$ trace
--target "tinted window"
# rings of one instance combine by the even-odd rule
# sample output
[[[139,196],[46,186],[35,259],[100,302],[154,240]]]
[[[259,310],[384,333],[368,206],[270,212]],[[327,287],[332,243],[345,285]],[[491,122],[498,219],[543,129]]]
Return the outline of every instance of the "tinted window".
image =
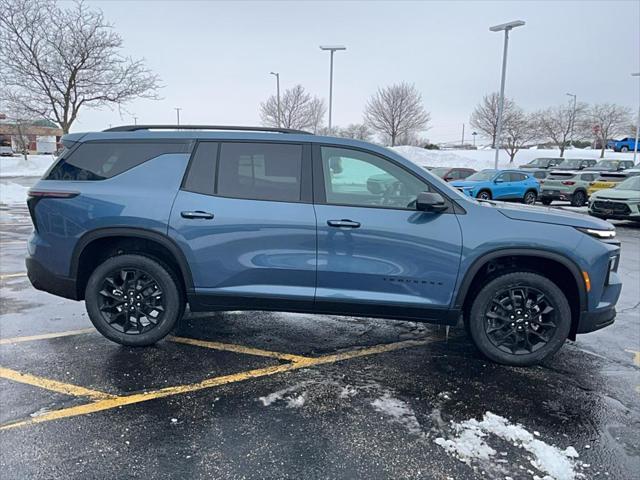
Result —
[[[595,174],[582,174],[581,177],[582,180],[585,181],[591,181],[595,180]]]
[[[217,194],[235,198],[281,201],[299,201],[301,193],[301,180],[302,146],[289,144],[245,143],[224,143],[221,147],[218,170]]]
[[[546,172],[540,171],[538,172],[534,172],[533,176],[538,179],[542,179],[546,178]]]
[[[162,154],[175,153],[185,153],[189,150],[187,144],[182,143],[112,142],[89,142],[82,144],[67,156],[63,156],[60,160],[51,170],[46,178],[52,180],[72,180],[76,181],[89,180],[104,180],[115,176]]]
[[[511,173],[511,181],[516,182],[527,180],[528,176],[523,174],[517,173]]]
[[[183,185],[183,189],[192,192],[206,194],[214,194],[215,172],[218,150],[218,143],[210,142],[200,142],[197,148],[190,163],[188,172]]]

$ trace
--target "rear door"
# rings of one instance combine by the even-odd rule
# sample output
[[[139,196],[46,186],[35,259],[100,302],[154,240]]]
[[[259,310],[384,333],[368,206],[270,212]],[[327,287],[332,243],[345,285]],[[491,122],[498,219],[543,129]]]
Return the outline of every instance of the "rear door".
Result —
[[[419,192],[433,190],[433,186],[389,159],[365,151],[335,146],[316,146],[314,152],[314,190],[318,237],[318,266],[316,304],[318,311],[327,312],[416,317],[438,320],[446,315],[458,272],[462,241],[460,227],[452,209],[445,213],[420,212],[415,209],[415,200]]]
[[[316,224],[311,195],[310,147],[306,144],[275,142],[200,142],[191,159],[188,172],[174,203],[171,215],[169,234],[182,248],[191,267],[195,290],[204,308],[273,308],[274,304],[285,310],[289,308],[311,308],[313,304],[316,269]]]

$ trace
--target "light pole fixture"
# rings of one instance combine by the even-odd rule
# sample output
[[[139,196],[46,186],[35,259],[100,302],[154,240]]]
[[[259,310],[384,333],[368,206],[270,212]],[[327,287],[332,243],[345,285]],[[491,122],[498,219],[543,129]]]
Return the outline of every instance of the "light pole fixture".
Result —
[[[577,94],[567,93],[565,94],[573,98],[573,107],[571,120],[570,131],[570,139],[569,146],[570,144],[573,148],[573,137],[575,122],[576,111],[577,101]]]
[[[634,165],[636,162],[639,145],[638,147],[639,140],[640,126],[640,104],[639,102],[638,115],[638,116],[636,120],[636,129],[634,147],[633,159]],[[640,77],[640,72],[636,72],[638,73],[632,73],[631,75],[635,77]],[[640,92],[640,82],[639,84],[639,94]]]
[[[505,31],[504,41],[502,67],[500,93],[498,109],[497,128],[495,144],[495,169],[498,169],[498,161],[501,142],[502,128],[502,118],[504,103],[504,96],[508,47],[509,31],[517,27],[525,25],[525,22],[521,20],[517,20],[490,27],[490,31],[494,32]]]
[[[473,146],[476,147],[476,140],[477,132],[473,131],[475,132],[472,132],[473,142]]]
[[[175,112],[176,110],[177,122],[178,127],[180,124],[180,111],[183,109],[180,107],[174,107]]]
[[[329,134],[331,134],[332,128],[332,95],[333,73],[333,59],[335,51],[346,50],[346,47],[341,45],[328,45],[322,46],[321,44],[320,48],[321,50],[330,51],[330,71],[329,94],[329,105],[328,128]]]
[[[277,72],[270,72],[270,74],[275,76],[276,77],[277,89],[277,118],[278,127],[279,129],[282,125],[281,120],[281,110],[280,89],[280,82],[279,73]]]

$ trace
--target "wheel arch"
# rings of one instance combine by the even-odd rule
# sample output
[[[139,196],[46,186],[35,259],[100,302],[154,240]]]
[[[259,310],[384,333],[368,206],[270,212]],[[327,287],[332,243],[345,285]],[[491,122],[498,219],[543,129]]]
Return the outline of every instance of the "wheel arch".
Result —
[[[84,298],[84,286],[90,274],[83,269],[83,254],[90,252],[92,246],[112,240],[116,246],[121,242],[143,242],[154,247],[154,251],[150,253],[142,249],[139,253],[159,257],[158,259],[167,263],[175,270],[175,274],[180,276],[186,295],[193,291],[193,279],[191,270],[184,254],[178,245],[170,238],[159,232],[141,228],[123,227],[109,227],[91,231],[83,235],[75,246],[72,256],[70,270],[70,277],[76,280],[76,286],[79,299]]]

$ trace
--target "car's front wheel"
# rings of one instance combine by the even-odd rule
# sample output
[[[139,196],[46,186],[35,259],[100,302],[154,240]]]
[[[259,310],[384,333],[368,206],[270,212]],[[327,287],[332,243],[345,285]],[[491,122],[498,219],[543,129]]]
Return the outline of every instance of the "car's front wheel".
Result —
[[[492,195],[490,191],[488,190],[482,190],[477,194],[477,198],[483,200],[490,200],[492,199]]]
[[[152,345],[166,336],[174,327],[184,312],[184,299],[177,279],[171,269],[153,258],[132,254],[126,254],[109,258],[95,269],[88,280],[85,292],[86,307],[90,318],[97,330],[108,339],[120,344],[134,346],[143,346]]]
[[[571,323],[571,311],[566,297],[557,285],[546,277],[530,272],[514,272],[495,278],[480,290],[472,304],[468,320],[468,329],[475,344],[481,352],[490,359],[499,363],[516,366],[527,366],[536,364],[552,355],[562,346],[569,334]]]
[[[629,150],[630,149],[626,146],[622,146],[620,150],[622,152],[628,152]]]

